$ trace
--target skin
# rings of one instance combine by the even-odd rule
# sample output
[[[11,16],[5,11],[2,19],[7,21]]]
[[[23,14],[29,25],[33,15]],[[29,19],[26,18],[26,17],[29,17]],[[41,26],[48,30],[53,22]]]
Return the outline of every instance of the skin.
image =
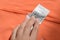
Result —
[[[39,24],[39,20],[37,19],[33,16],[29,19],[27,17],[24,22],[15,29],[12,34],[10,40],[37,40],[37,33]],[[30,28],[33,26],[33,29]]]

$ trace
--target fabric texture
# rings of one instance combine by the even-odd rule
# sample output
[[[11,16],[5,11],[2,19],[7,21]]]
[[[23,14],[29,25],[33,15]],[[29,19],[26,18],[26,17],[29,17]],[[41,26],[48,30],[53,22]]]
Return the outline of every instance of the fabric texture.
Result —
[[[18,24],[21,24],[24,20],[27,14],[33,11],[34,8],[39,4],[40,4],[50,10],[50,13],[49,14],[43,22],[39,27],[37,36],[37,40],[41,40],[39,39],[44,38],[44,40],[60,40],[60,0],[0,0],[0,40],[9,40],[9,38],[11,35],[14,28],[18,26]]]

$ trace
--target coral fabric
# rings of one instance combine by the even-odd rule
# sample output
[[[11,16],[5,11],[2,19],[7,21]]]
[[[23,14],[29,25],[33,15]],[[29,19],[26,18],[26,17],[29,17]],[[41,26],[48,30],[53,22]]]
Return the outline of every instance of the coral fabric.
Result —
[[[60,40],[60,0],[0,0],[0,40],[9,40],[9,38],[11,35],[14,28],[18,26],[17,25],[22,23],[24,20],[26,16],[29,12],[32,12],[35,7],[39,4],[43,5],[45,7],[50,10],[50,13],[49,14],[43,22],[39,27],[37,36],[37,40],[41,40],[41,38],[44,38],[44,40]]]

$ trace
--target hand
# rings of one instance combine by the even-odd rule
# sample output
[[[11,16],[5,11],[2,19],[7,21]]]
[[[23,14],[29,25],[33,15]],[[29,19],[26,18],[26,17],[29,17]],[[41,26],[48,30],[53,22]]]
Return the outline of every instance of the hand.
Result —
[[[37,18],[36,20],[34,16],[33,16],[29,19],[27,18],[23,23],[14,30],[11,36],[10,40],[37,40],[37,33],[39,24],[39,20]],[[33,29],[32,27],[33,25]]]

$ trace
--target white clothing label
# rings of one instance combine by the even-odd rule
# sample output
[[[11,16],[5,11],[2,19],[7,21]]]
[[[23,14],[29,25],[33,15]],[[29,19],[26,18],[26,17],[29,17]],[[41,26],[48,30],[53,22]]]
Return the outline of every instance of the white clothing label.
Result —
[[[49,10],[41,5],[39,3],[36,8],[33,10],[31,14],[27,15],[28,18],[32,16],[36,16],[34,17],[37,18],[40,20],[40,25],[42,22],[48,14],[49,12]]]

